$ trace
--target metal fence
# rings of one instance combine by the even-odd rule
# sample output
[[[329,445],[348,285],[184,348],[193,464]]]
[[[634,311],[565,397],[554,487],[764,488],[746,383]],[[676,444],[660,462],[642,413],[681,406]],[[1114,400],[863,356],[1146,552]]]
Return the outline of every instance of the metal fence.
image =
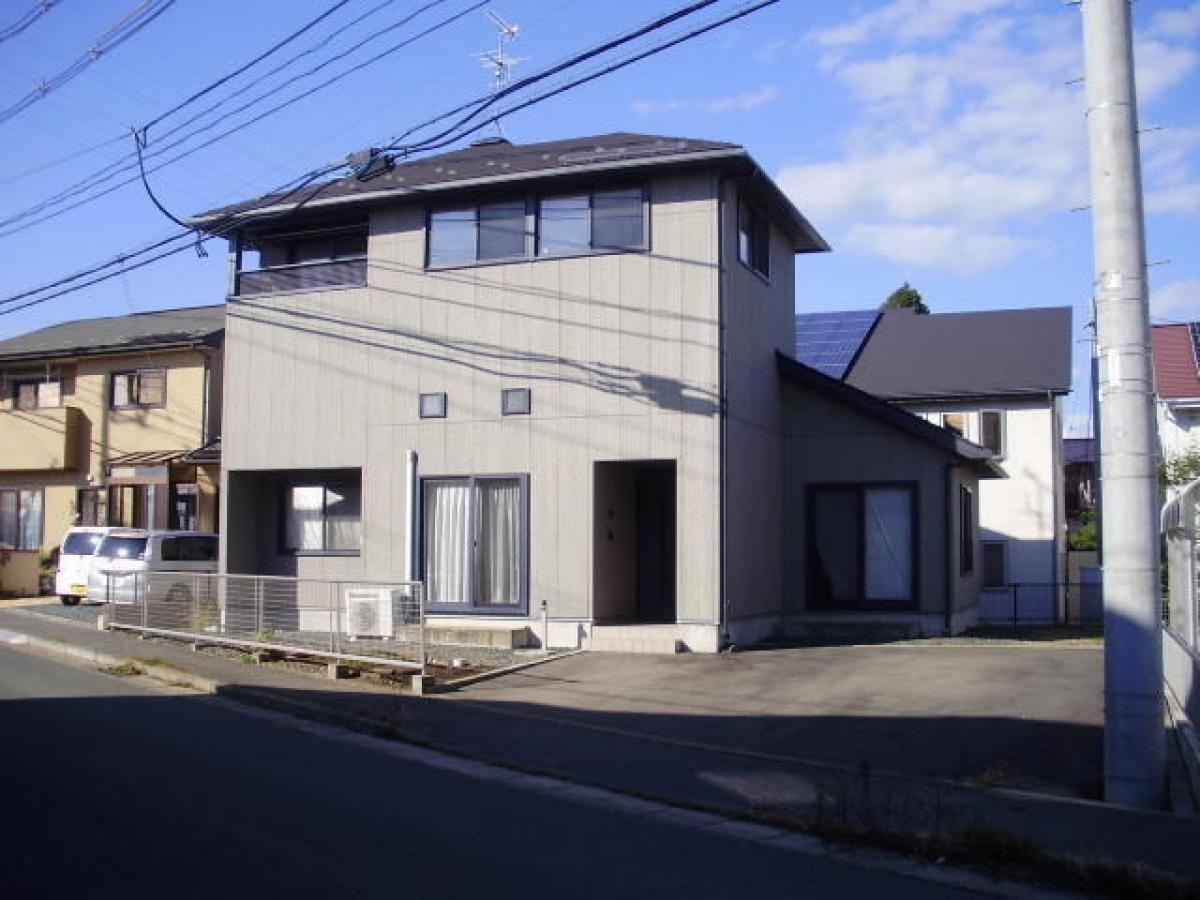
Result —
[[[426,644],[423,585],[419,582],[395,583],[301,579],[294,577],[173,572],[108,574],[104,599],[108,602],[105,619],[108,627],[181,638],[199,642],[383,664],[425,672]]]
[[[988,624],[1029,625],[1088,625],[1101,626],[1103,622],[1102,590],[1099,581],[1085,582],[1019,583],[982,588],[980,598],[980,622]]]
[[[1200,481],[1195,481],[1186,487],[1163,507],[1161,522],[1167,566],[1167,600],[1164,617],[1167,629],[1194,652],[1200,652],[1200,623],[1198,619],[1198,601],[1200,597]]]

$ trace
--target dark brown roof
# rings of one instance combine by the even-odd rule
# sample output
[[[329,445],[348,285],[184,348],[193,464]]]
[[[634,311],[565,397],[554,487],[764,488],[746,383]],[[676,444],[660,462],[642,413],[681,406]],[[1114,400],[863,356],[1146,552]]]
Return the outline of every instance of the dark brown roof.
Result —
[[[1071,389],[1071,308],[1057,307],[921,315],[909,310],[886,310],[845,379],[854,386],[888,400],[904,400],[1063,394]]]
[[[1156,392],[1162,400],[1200,398],[1200,374],[1188,323],[1153,326],[1151,330],[1151,340]]]
[[[620,132],[532,144],[513,144],[503,140],[479,142],[465,148],[407,161],[398,158],[393,169],[363,181],[352,175],[284,195],[272,194],[206,212],[191,219],[199,227],[228,224],[227,215],[243,220],[289,213],[297,209],[337,209],[352,203],[374,202],[413,194],[463,192],[515,181],[540,180],[672,166],[692,166],[708,163],[727,165],[749,177],[763,174],[741,145],[717,141]],[[796,237],[798,251],[829,249],[826,243],[767,176],[752,178],[752,189],[761,193],[780,224]]]
[[[165,349],[190,346],[200,343],[218,344],[223,336],[225,307],[221,304],[139,313],[121,316],[77,320],[50,326],[0,342],[0,363],[28,360],[124,353],[136,350]]]

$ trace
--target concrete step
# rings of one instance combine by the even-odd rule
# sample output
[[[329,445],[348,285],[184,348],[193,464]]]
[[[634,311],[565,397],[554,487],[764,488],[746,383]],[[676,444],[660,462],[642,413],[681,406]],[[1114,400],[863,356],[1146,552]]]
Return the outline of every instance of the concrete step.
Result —
[[[592,625],[587,650],[610,652],[665,654],[679,653],[681,649],[677,626],[673,624],[634,624],[630,625]]]

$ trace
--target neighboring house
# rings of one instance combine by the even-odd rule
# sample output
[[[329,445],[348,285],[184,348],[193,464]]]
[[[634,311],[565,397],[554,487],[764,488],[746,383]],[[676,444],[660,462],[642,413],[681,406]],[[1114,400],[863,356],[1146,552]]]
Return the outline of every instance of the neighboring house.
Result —
[[[224,571],[358,582],[423,578],[432,623],[509,631],[513,639],[598,649],[711,651],[796,627],[817,607],[924,627],[936,609],[936,629],[975,600],[955,569],[948,591],[949,554],[975,554],[972,500],[960,542],[953,492],[994,473],[987,453],[777,355],[793,353],[794,255],[829,248],[741,146],[625,133],[521,146],[499,139],[384,169],[376,178],[335,180],[304,200],[265,198],[199,216],[198,227],[232,234],[225,407],[222,554]],[[849,449],[835,459],[817,450],[822,419]],[[404,465],[413,450],[419,456],[419,484],[411,498]],[[911,447],[912,466],[891,445]]]
[[[1065,508],[1068,530],[1078,528],[1082,523],[1084,511],[1095,510],[1096,504],[1097,488],[1095,446],[1095,438],[1065,438],[1063,442],[1064,446],[1064,466]]]
[[[846,382],[991,449],[1009,477],[979,486],[984,600],[981,617],[1012,619],[1014,601],[1023,620],[1056,620],[1063,615],[1064,552],[1066,522],[1060,399],[1070,390],[1071,312],[1067,307],[921,315],[907,309],[875,312],[836,313],[841,319],[797,317],[798,357],[820,361],[828,354]],[[1011,586],[1022,585],[1017,597]]]
[[[1155,381],[1155,394],[1160,456],[1164,461],[1193,450],[1200,450],[1200,321],[1186,324],[1158,325],[1151,328],[1151,342]]]
[[[55,548],[68,526],[105,524],[165,528],[215,528],[217,520],[222,353],[224,306],[208,306],[67,322],[0,342],[0,549],[0,590],[22,592],[37,591],[38,556]],[[202,459],[189,456],[203,450]]]

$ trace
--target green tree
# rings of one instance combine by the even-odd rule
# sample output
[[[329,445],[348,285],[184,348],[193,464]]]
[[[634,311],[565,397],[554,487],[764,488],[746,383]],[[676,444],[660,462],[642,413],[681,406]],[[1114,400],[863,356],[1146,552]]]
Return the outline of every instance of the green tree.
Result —
[[[927,314],[931,312],[924,302],[920,292],[915,289],[906,281],[898,288],[890,294],[883,304],[883,309],[911,309],[918,314]]]
[[[1200,477],[1200,447],[1193,447],[1184,452],[1164,461],[1159,468],[1159,479],[1162,486],[1181,487],[1186,485]]]

